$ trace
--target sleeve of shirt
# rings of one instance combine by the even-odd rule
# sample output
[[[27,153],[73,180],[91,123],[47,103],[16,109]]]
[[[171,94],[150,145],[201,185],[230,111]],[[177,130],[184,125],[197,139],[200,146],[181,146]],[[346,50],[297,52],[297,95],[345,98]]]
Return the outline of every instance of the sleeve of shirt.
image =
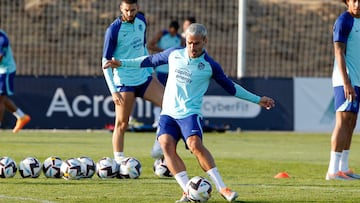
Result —
[[[171,48],[161,52],[159,52],[159,53],[147,56],[140,57],[133,59],[120,59],[121,63],[122,61],[122,66],[135,67],[154,67],[165,64],[168,64],[168,60],[169,56],[176,48]]]
[[[117,42],[117,37],[121,24],[121,22],[120,21],[116,21],[110,25],[107,29],[105,33],[103,49],[103,58],[106,58],[107,60],[111,60],[114,54],[116,48]]]
[[[109,69],[103,69],[103,73],[105,78],[105,80],[107,84],[109,91],[112,93],[116,92],[116,86],[113,79],[113,69],[111,68],[107,68]]]
[[[260,102],[260,97],[257,95],[250,92],[238,84],[234,82],[227,77],[223,71],[223,70],[219,64],[214,61],[210,61],[213,72],[213,76],[212,76],[215,81],[231,95],[257,104]]]
[[[352,29],[352,28],[354,21],[353,17],[350,14],[346,13],[342,15],[341,15],[336,21],[333,28],[333,42],[338,42],[345,43],[346,45],[348,37]]]
[[[4,36],[0,35],[0,55],[4,56],[5,54],[5,50],[4,52],[5,48],[7,48],[8,44],[6,38]]]

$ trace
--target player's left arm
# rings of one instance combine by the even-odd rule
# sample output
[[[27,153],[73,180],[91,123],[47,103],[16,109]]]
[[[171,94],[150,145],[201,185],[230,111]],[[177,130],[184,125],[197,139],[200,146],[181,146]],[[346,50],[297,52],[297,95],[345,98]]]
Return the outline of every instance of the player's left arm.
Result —
[[[223,70],[220,65],[215,62],[213,63],[212,64],[213,76],[212,76],[218,84],[224,88],[228,93],[241,99],[242,99],[258,104],[263,107],[267,109],[272,109],[275,105],[275,103],[273,99],[269,97],[265,96],[261,97],[247,90],[238,84],[234,82],[227,77],[223,71]]]
[[[4,36],[0,35],[0,62],[2,61],[3,57],[5,54],[5,49],[6,49],[8,45],[8,41],[7,40]]]

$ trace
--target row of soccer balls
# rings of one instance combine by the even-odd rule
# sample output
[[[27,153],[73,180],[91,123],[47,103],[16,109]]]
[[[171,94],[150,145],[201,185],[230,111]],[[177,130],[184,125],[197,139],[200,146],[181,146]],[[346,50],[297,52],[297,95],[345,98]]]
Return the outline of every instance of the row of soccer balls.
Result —
[[[26,158],[19,162],[19,169],[20,175],[24,178],[36,178],[40,176],[41,170],[47,178],[59,178],[63,177],[64,179],[71,180],[85,178],[91,178],[96,173],[101,179],[114,178],[127,178],[136,179],[141,175],[142,167],[140,162],[136,158],[128,157],[122,160],[120,164],[117,164],[112,158],[106,157],[99,160],[96,164],[91,158],[87,157],[72,158],[62,161],[60,157],[52,156],[46,159],[42,164],[38,159],[31,157]],[[187,184],[187,195],[190,200],[196,202],[205,202],[211,197],[212,187],[209,181],[204,178],[199,176],[194,176]],[[14,177],[17,171],[17,166],[15,161],[9,157],[0,157],[0,178],[9,178]],[[164,159],[156,159],[153,167],[155,175],[162,177],[171,177],[172,175],[166,165]]]
[[[89,157],[71,158],[63,161],[62,159],[56,156],[48,157],[42,164],[36,157],[28,157],[19,162],[19,172],[22,178],[35,178],[39,177],[42,171],[47,178],[63,178],[69,180],[85,178],[91,178],[96,173],[101,179],[114,178],[127,178],[136,179],[141,175],[142,169],[141,163],[135,157],[128,157],[122,160],[120,164],[119,164],[113,159],[109,157],[105,157],[101,159],[96,163]],[[17,165],[15,161],[9,157],[0,157],[0,178],[6,178],[15,177],[17,170]],[[170,177],[172,176],[163,159],[156,159],[153,167],[155,175],[162,177]]]

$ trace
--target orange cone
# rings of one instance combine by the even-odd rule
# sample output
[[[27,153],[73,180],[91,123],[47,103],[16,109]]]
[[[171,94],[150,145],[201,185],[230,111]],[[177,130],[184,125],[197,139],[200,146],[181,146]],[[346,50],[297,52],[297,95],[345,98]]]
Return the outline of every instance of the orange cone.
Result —
[[[290,178],[289,174],[285,172],[282,172],[278,173],[278,174],[273,177],[275,178]]]

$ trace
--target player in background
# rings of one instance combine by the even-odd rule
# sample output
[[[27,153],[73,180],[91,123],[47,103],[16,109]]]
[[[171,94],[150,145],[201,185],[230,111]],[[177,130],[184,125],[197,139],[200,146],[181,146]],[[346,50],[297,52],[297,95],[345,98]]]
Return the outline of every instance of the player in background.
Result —
[[[9,97],[14,94],[14,78],[16,74],[16,65],[11,48],[9,39],[7,35],[4,30],[0,29],[0,128],[4,115],[5,109],[11,112],[17,119],[16,125],[13,129],[13,133],[16,133],[24,127],[31,120],[30,116],[26,114],[19,108],[15,104]]]
[[[189,180],[184,162],[177,153],[176,149],[178,142],[182,139],[186,144],[191,153],[195,155],[201,167],[209,176],[222,196],[228,201],[233,201],[238,197],[237,193],[226,187],[216,166],[213,156],[203,144],[202,139],[203,135],[202,126],[203,122],[201,110],[203,97],[207,90],[211,79],[213,79],[230,94],[242,99],[258,104],[268,109],[274,107],[274,100],[265,96],[261,97],[250,92],[232,81],[225,75],[221,66],[209,56],[205,49],[207,42],[207,31],[204,25],[196,23],[192,23],[186,31],[186,48],[173,48],[157,54],[130,60],[113,60],[105,64],[104,68],[123,66],[125,68],[131,66],[139,67],[156,66],[163,64],[169,64],[169,75],[164,95],[162,112],[161,113],[157,135],[164,153],[165,160],[169,169],[182,189],[184,194],[178,202],[189,202],[186,193],[186,184]]]
[[[185,38],[185,34],[186,30],[191,24],[196,22],[196,21],[195,17],[187,17],[184,21],[182,27],[183,31],[182,29],[183,33],[182,31],[181,35],[183,38],[184,40]]]
[[[179,23],[176,21],[172,21],[169,25],[169,26],[167,30],[163,30],[157,33],[155,37],[148,43],[148,49],[154,53],[157,53],[165,50],[171,48],[176,47],[185,46],[185,41],[178,32],[179,28]],[[168,75],[168,64],[164,64],[159,66],[155,67],[155,72],[158,80],[165,86],[166,84],[167,79]],[[155,128],[157,127],[161,109],[160,107],[154,107],[153,111],[154,119],[153,127]]]
[[[172,21],[169,25],[168,30],[163,30],[157,33],[155,37],[148,43],[148,49],[154,53],[157,53],[165,50],[169,48],[176,47],[185,46],[185,41],[178,32],[179,28],[179,23],[176,21]],[[156,76],[163,86],[166,86],[166,83],[169,69],[167,63],[159,66],[155,67],[155,72]],[[163,153],[157,139],[156,138],[154,144],[152,148],[151,155],[154,159],[163,158]],[[153,109],[154,120],[153,125],[152,123],[153,128],[157,128],[161,109],[160,107],[155,106]]]
[[[335,57],[332,81],[334,89],[334,93],[336,116],[336,121],[331,140],[331,149],[329,167],[326,176],[326,180],[338,179],[343,180],[360,179],[360,176],[354,173],[349,168],[348,160],[353,132],[355,128],[359,109],[360,85],[360,34],[359,30],[360,24],[360,0],[342,0],[347,6],[347,10],[338,17],[334,25],[333,32],[334,53]]]
[[[142,69],[130,67],[126,68],[103,69],[104,76],[108,87],[112,95],[115,106],[115,126],[113,132],[112,142],[114,155],[114,159],[119,162],[125,157],[124,152],[124,139],[125,133],[128,127],[129,117],[132,111],[136,97],[141,97],[152,102],[154,105],[161,106],[162,102],[164,88],[156,78],[152,78],[150,68]],[[120,6],[121,16],[113,21],[113,22],[107,29],[105,35],[103,51],[102,64],[104,65],[113,58],[133,58],[147,55],[146,42],[146,34],[147,24],[144,16],[138,13],[139,7],[137,0],[122,0]]]

